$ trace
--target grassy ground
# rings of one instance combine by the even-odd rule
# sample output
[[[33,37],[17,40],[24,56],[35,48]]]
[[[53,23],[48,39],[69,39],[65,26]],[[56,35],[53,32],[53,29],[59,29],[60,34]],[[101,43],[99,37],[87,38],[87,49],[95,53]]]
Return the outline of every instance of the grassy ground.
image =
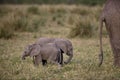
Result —
[[[81,7],[85,8],[82,10],[88,10],[88,9],[92,10],[96,10],[96,12],[98,12],[102,9],[101,8],[100,6],[90,8],[88,7],[83,6],[79,6],[79,8],[75,8],[78,6],[66,6],[64,5],[60,6],[60,5],[55,7],[55,8],[53,6],[49,6],[53,8],[48,8],[47,4],[42,6],[41,6],[38,8],[48,11],[49,9],[53,9],[49,11],[53,11],[51,12],[57,11],[54,9],[62,7],[61,8],[63,9],[62,12],[62,16],[63,16],[67,19],[68,17],[69,16],[74,15],[73,18],[74,23],[71,23],[71,21],[65,20],[60,18],[59,19],[60,15],[57,15],[57,17],[57,22],[55,18],[52,17],[56,16],[55,14],[45,14],[41,16],[35,15],[37,16],[31,16],[32,18],[37,19],[41,18],[43,16],[45,20],[47,20],[45,25],[43,25],[39,24],[38,27],[45,26],[41,28],[39,28],[37,32],[15,32],[15,36],[10,39],[6,40],[4,39],[0,39],[0,79],[3,80],[19,80],[17,79],[24,80],[119,80],[120,78],[120,69],[116,67],[113,66],[113,57],[109,43],[108,37],[104,37],[103,39],[104,53],[104,62],[102,66],[100,67],[98,67],[99,59],[98,61],[99,47],[99,39],[98,37],[88,38],[78,38],[80,37],[72,38],[68,38],[68,35],[70,31],[71,27],[72,26],[70,25],[75,26],[74,24],[77,20],[75,22],[74,18],[78,19],[77,18],[77,16],[80,15],[86,14],[87,16],[91,16],[89,19],[93,16],[92,14],[96,15],[94,14],[96,13],[91,13],[91,15],[88,15],[86,12],[82,11],[85,13],[77,12],[83,8]],[[39,37],[50,37],[63,38],[67,38],[72,42],[74,49],[74,56],[72,60],[69,64],[65,65],[60,69],[59,70],[57,65],[48,64],[48,65],[44,67],[41,65],[38,66],[40,67],[34,67],[33,62],[32,64],[32,59],[29,57],[24,61],[21,60],[21,56],[24,49],[26,45],[30,44],[35,42]],[[23,9],[23,10],[27,8],[24,7],[29,7],[24,5],[25,6],[14,6],[14,8]],[[63,15],[64,14],[64,10],[65,8],[65,12],[68,9],[72,9],[70,10],[73,11],[74,14],[69,14],[69,11]],[[96,17],[94,21],[93,19],[93,24],[97,26],[98,26],[98,20]],[[62,24],[58,22],[59,20],[62,21]],[[64,59],[66,59],[68,57],[65,55]],[[51,19],[55,19],[55,20],[56,21],[52,21]],[[47,17],[44,17],[44,15],[46,16],[47,15]],[[12,7],[13,9],[13,6],[9,6]]]

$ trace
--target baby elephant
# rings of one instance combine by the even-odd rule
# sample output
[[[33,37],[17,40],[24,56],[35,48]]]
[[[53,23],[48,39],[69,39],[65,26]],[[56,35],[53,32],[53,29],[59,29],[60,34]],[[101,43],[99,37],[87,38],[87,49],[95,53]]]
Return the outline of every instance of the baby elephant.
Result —
[[[36,44],[40,44],[41,46],[46,44],[49,43],[55,43],[57,47],[63,50],[64,54],[65,54],[69,57],[68,58],[65,62],[64,60],[64,63],[67,64],[72,60],[73,56],[73,47],[71,41],[70,41],[67,39],[54,38],[50,38],[42,37],[44,38],[40,38],[34,43]]]
[[[41,46],[38,44],[34,44],[27,46],[22,56],[23,61],[25,58],[26,57],[28,56],[33,57],[33,61],[34,65],[38,66],[41,61],[44,66],[47,62],[47,61],[53,63],[58,64],[60,66],[64,65],[63,64],[63,53],[62,49],[58,48],[55,44],[56,43],[49,43],[47,44],[43,45],[45,46]]]

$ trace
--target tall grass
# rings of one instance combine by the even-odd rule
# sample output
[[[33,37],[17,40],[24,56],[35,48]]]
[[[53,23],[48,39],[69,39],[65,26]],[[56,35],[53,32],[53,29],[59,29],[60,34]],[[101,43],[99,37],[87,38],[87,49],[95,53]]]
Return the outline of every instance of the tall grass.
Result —
[[[4,25],[3,26],[1,25],[1,27],[0,27],[0,38],[5,38],[6,39],[12,38],[12,36],[14,36],[14,30],[8,26],[5,27],[5,25]],[[5,27],[5,28],[4,27]]]
[[[14,31],[13,22],[14,24],[13,17],[11,16],[5,16],[4,19],[1,20],[0,25],[0,38],[2,38],[2,37],[7,39],[12,37],[14,35]]]
[[[0,17],[1,17],[7,14],[12,11],[10,8],[3,6],[1,7],[0,8]]]
[[[14,9],[16,10],[6,7],[5,8],[1,8],[0,10],[1,12],[0,13],[2,17],[1,16],[0,22],[1,20],[0,25],[0,38],[6,38],[4,39],[12,38],[13,37],[15,32],[25,32],[25,31],[29,32],[33,32],[38,31],[39,24],[43,25],[45,23],[41,22],[39,21],[41,20],[35,19],[31,19],[33,20],[29,19],[32,17],[29,17],[33,15],[32,14],[25,12],[27,11],[22,11],[18,9],[19,10]]]
[[[15,31],[26,31],[26,27],[28,26],[28,22],[27,15],[25,13],[21,12],[19,12],[19,11],[15,13],[14,16],[14,20],[15,22],[13,24]]]
[[[95,36],[98,30],[99,22],[98,24],[98,19],[100,14],[101,8],[100,6],[94,7],[88,8],[90,7],[84,6],[78,5],[80,6],[73,5],[69,6],[63,5],[52,5],[54,6],[46,5],[46,6],[44,5],[40,6],[34,5],[32,6],[22,6],[23,10],[19,7],[13,8],[14,7],[5,6],[6,8],[9,7],[7,13],[1,20],[1,22],[4,18],[4,23],[1,23],[1,25],[3,25],[11,27],[10,33],[8,32],[9,30],[9,28],[7,32],[3,33],[6,34],[12,34],[11,36],[15,33],[13,32],[40,32],[40,34],[48,27],[52,26],[53,27],[69,27],[70,31],[70,33],[68,33],[68,36],[73,37],[86,37],[84,36],[89,37]],[[3,14],[4,10],[1,14]],[[2,34],[3,36],[1,37],[4,37],[4,35]],[[9,24],[6,23],[9,22]],[[0,10],[2,11],[2,9]],[[12,33],[11,32],[12,29]],[[53,31],[52,33],[54,33]],[[57,33],[59,33],[58,31]],[[6,18],[7,17],[9,18]]]
[[[40,14],[38,7],[34,6],[30,6],[27,10],[28,13],[36,14]]]
[[[71,36],[69,37],[77,37],[75,36],[82,37],[88,37],[88,38],[93,36],[94,34],[95,36],[94,32],[94,30],[95,32],[94,27],[91,22],[85,19],[86,20],[81,20],[75,25],[77,26],[72,27],[69,35]],[[97,34],[97,31],[96,32]]]
[[[7,38],[11,38],[14,34],[15,31],[21,31],[25,30],[25,28],[27,25],[27,21],[25,20],[25,16],[24,18],[21,14],[21,16],[19,15],[20,16],[13,14],[15,13],[11,13],[1,19],[1,23],[0,27],[1,33],[0,32],[1,37]]]

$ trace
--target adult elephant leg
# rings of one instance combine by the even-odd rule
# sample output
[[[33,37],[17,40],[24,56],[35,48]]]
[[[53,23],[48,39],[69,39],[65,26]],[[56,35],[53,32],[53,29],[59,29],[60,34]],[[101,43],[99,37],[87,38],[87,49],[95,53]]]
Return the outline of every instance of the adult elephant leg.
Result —
[[[119,66],[120,68],[120,49],[115,49],[114,58],[114,64],[115,66]]]
[[[113,50],[114,60],[114,64],[115,66],[119,66],[120,68],[120,46],[118,41],[117,43],[113,43]]]

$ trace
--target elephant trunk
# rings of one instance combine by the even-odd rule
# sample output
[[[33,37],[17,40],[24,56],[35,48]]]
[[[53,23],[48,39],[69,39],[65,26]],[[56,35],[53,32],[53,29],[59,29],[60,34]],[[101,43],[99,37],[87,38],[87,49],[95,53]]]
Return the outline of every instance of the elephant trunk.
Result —
[[[22,56],[21,55],[22,60],[26,60],[25,59],[26,56],[24,52]]]
[[[22,60],[25,60],[25,58],[26,57],[22,56]]]
[[[68,64],[71,60],[73,58],[73,54],[69,55],[69,58],[67,59],[68,60],[63,63]]]
[[[100,51],[99,58],[100,64],[99,62],[99,67],[102,65],[103,61],[103,54],[102,41],[102,33],[103,23],[104,19],[101,19],[100,26]]]

